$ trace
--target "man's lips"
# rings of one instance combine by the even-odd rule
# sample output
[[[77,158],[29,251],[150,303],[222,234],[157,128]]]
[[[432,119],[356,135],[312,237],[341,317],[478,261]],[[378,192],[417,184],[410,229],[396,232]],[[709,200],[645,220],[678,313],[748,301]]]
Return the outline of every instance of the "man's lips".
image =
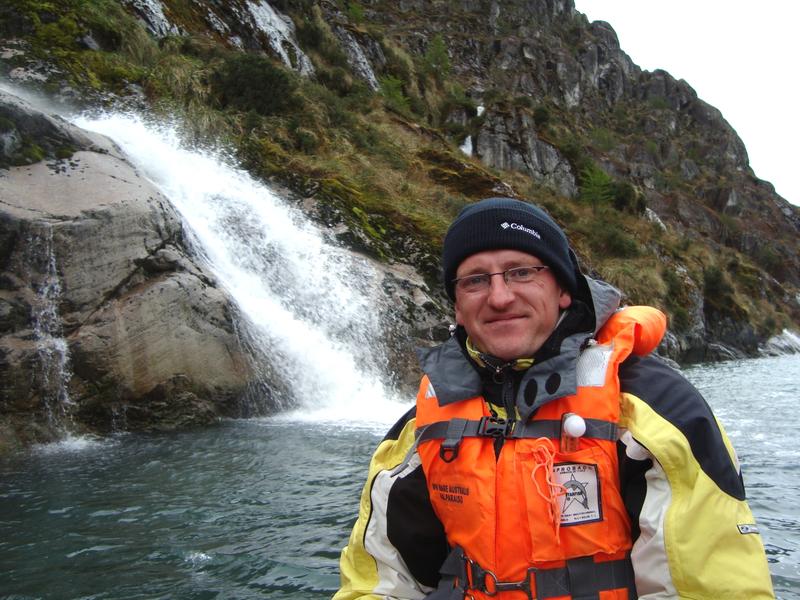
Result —
[[[508,315],[501,315],[489,318],[484,321],[487,325],[499,324],[503,324],[512,321],[525,318],[525,315],[515,314],[510,314]]]

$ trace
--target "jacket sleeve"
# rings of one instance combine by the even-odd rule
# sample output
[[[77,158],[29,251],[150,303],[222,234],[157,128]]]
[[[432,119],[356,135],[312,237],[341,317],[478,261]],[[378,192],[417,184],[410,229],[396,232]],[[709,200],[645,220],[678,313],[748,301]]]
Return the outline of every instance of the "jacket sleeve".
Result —
[[[625,454],[620,464],[624,498],[632,519],[633,548],[632,557],[639,597],[643,599],[668,598],[761,600],[774,597],[763,544],[745,496],[745,490],[736,454],[724,430],[699,392],[675,370],[656,357],[631,357],[620,368],[622,441]]]
[[[409,462],[397,472],[393,472],[405,459],[414,443],[415,409],[412,408],[391,430],[377,448],[370,463],[367,481],[361,495],[358,517],[351,533],[348,544],[341,553],[340,562],[341,586],[333,600],[375,599],[388,600],[416,600],[424,598],[439,582],[438,568],[449,553],[443,527],[433,512],[423,471],[416,453],[410,456]]]

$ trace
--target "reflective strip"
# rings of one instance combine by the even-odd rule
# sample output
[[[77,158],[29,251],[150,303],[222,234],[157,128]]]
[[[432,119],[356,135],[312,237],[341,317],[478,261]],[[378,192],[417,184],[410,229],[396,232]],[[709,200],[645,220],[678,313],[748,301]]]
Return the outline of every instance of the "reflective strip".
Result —
[[[591,345],[582,352],[576,364],[576,377],[578,386],[591,387],[601,387],[604,385],[613,349],[613,345]]]

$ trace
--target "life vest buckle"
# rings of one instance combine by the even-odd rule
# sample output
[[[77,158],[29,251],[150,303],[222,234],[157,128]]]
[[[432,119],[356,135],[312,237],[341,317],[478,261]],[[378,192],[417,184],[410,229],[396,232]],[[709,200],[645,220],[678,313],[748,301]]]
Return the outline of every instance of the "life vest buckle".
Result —
[[[499,437],[507,438],[512,435],[516,421],[512,419],[505,419],[488,416],[483,416],[480,420],[478,428],[478,436],[501,438]]]
[[[479,591],[490,597],[496,597],[500,592],[515,591],[520,591],[525,593],[529,600],[536,600],[532,592],[531,580],[535,575],[537,568],[533,567],[528,568],[524,580],[511,582],[505,581],[500,581],[497,576],[493,571],[485,569],[471,559],[465,557],[469,582],[469,588]]]
[[[440,447],[439,451],[439,455],[442,460],[446,463],[450,463],[458,456],[459,448],[459,444],[457,443],[451,446],[447,446],[443,443]]]

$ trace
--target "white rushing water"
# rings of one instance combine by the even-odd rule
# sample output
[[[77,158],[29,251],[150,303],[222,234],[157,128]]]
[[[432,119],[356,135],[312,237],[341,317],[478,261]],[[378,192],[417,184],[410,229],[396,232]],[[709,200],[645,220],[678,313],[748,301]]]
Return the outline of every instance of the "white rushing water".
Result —
[[[204,261],[236,301],[244,318],[237,326],[256,356],[266,357],[276,375],[285,381],[289,397],[278,399],[286,411],[280,418],[387,423],[397,418],[402,410],[385,380],[387,369],[380,322],[386,301],[380,291],[380,275],[367,261],[327,242],[322,232],[273,191],[233,165],[222,153],[184,147],[175,127],[148,125],[135,116],[112,114],[97,118],[79,117],[75,124],[112,138],[142,174],[160,189],[183,217],[199,259]]]
[[[49,425],[55,430],[66,434],[69,427],[69,410],[71,403],[68,390],[71,374],[68,344],[63,334],[58,306],[61,299],[62,291],[53,244],[53,230],[49,223],[43,221],[38,224],[38,230],[30,231],[26,246],[26,255],[27,268],[36,272],[35,300],[31,304],[31,312],[33,335],[37,350],[37,363],[36,375],[43,406]]]

